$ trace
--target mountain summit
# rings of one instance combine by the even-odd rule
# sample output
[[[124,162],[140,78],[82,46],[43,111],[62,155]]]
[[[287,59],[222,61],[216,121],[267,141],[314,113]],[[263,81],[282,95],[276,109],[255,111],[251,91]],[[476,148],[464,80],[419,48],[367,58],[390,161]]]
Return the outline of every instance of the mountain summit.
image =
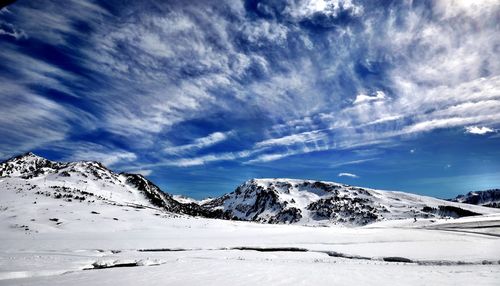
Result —
[[[202,204],[203,207],[213,210],[219,210],[222,218],[230,218],[271,223],[329,224],[364,225],[381,220],[419,218],[458,217],[476,215],[491,211],[484,208],[450,202],[430,197],[400,192],[384,191],[352,186],[338,183],[307,180],[285,179],[252,179],[239,186],[235,191]]]
[[[62,200],[66,203],[84,202],[91,203],[99,202],[107,204],[124,205],[143,207],[150,207],[177,213],[197,214],[198,206],[193,204],[181,204],[154,184],[141,175],[124,173],[117,174],[110,170],[100,163],[95,161],[63,162],[54,162],[29,152],[12,158],[0,164],[0,175],[3,179],[0,183],[3,192],[13,188],[22,193],[28,193]]]

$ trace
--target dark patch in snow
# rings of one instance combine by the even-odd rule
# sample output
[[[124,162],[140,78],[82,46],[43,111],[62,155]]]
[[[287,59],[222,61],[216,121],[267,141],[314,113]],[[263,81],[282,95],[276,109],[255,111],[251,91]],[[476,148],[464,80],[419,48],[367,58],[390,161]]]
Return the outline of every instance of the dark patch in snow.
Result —
[[[368,257],[347,254],[333,251],[327,251],[323,253],[326,253],[328,256],[335,257],[350,259],[368,260],[372,260],[372,258]]]
[[[422,208],[423,213],[424,212],[436,214],[441,216],[457,218],[471,216],[481,215],[481,214],[471,211],[463,209],[458,207],[445,205],[441,205],[437,208],[434,208],[426,206]]]
[[[102,263],[96,262],[94,262],[90,268],[85,268],[82,270],[95,270],[111,268],[130,267],[132,267],[143,266],[138,263],[140,262],[121,263],[112,264],[110,265]]]
[[[412,263],[414,262],[410,259],[402,257],[384,257],[383,260],[387,262],[397,262],[408,263]]]
[[[232,250],[241,250],[245,251],[246,250],[250,250],[262,252],[308,252],[309,250],[304,248],[290,247],[233,247],[229,249]]]
[[[136,251],[141,252],[173,252],[188,251],[192,251],[196,249],[191,249],[173,248],[156,248],[154,249],[139,249]]]

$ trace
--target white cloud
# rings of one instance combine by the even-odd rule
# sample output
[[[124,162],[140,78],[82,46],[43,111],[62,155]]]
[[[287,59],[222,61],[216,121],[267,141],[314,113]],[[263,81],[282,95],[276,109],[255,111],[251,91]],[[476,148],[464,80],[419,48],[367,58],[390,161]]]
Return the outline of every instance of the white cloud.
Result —
[[[212,162],[225,161],[229,161],[249,157],[261,151],[262,150],[244,150],[242,151],[231,152],[213,153],[199,156],[178,158],[179,159],[165,159],[155,163],[149,164],[140,164],[137,168],[152,168],[164,166],[190,167],[204,165]]]
[[[315,131],[310,131],[297,134],[294,134],[278,138],[273,138],[262,141],[256,143],[255,146],[259,148],[261,147],[274,146],[286,146],[298,144],[304,144],[312,142],[316,142],[322,139],[327,139],[327,134],[321,130],[313,130]]]
[[[377,91],[374,96],[370,96],[363,94],[361,94],[357,95],[353,103],[354,104],[360,104],[375,101],[380,101],[385,99],[386,97],[385,93],[382,91]]]
[[[355,178],[359,178],[359,176],[355,174],[351,173],[343,172],[341,173],[340,174],[339,172],[338,177],[346,177]]]
[[[215,132],[205,137],[194,139],[193,143],[184,145],[167,147],[163,150],[168,154],[180,154],[198,150],[209,147],[226,140],[235,132],[230,131],[228,132]]]
[[[447,128],[460,127],[465,125],[483,122],[496,122],[500,121],[500,114],[498,115],[482,115],[466,117],[455,117],[447,118],[433,119],[426,121],[419,122],[415,124],[407,126],[402,130],[395,134],[407,134],[421,132],[425,132],[441,128]]]
[[[482,135],[495,132],[495,130],[488,127],[482,126],[484,127],[472,126],[468,126],[466,127],[465,128],[465,133],[475,134]]]
[[[128,162],[134,162],[137,158],[136,154],[126,151],[103,150],[101,151],[90,150],[80,149],[81,150],[76,150],[65,160],[72,161],[97,161],[103,163],[105,166],[110,167]]]
[[[224,153],[212,154],[189,158],[184,158],[173,160],[166,160],[156,165],[163,165],[183,167],[189,167],[202,165],[213,162],[220,161],[235,160],[233,159],[239,158],[238,154],[228,152]]]
[[[244,164],[250,164],[255,163],[275,161],[287,157],[300,154],[304,154],[308,153],[328,150],[330,148],[327,146],[320,146],[316,144],[310,147],[306,145],[298,146],[293,147],[295,148],[290,148],[286,151],[276,151],[268,153],[258,155],[253,159],[244,162]],[[250,155],[258,154],[267,149],[268,148],[254,150]]]
[[[288,29],[287,27],[274,21],[260,20],[255,22],[249,23],[245,23],[242,28],[244,33],[247,35],[247,39],[251,42],[259,46],[264,44],[263,40],[271,41],[277,44],[282,44],[286,41],[287,37]]]
[[[308,115],[313,111],[318,109],[331,98],[331,94],[326,93],[317,85],[317,78],[310,76],[317,73],[314,62],[309,57],[301,57],[292,61],[283,61],[281,68],[287,71],[273,72],[263,80],[255,81],[248,85],[237,95],[239,100],[245,101],[249,104],[258,106],[264,110],[274,119],[279,119],[285,121],[294,120]]]
[[[295,154],[291,152],[287,152],[285,153],[265,154],[257,156],[255,159],[250,160],[244,163],[248,164],[264,162],[266,162],[275,161],[292,155]]]
[[[396,121],[404,118],[404,116],[402,115],[392,115],[390,116],[382,117],[373,121],[365,123],[360,125],[361,127],[364,126],[374,125],[383,123],[387,123],[392,121]]]
[[[288,7],[284,10],[291,16],[296,19],[300,19],[314,15],[315,13],[319,13],[327,16],[331,16],[336,17],[341,11],[346,10],[350,10],[353,15],[358,15],[362,14],[363,10],[362,6],[356,5],[350,0],[303,0],[301,1],[290,1]]]

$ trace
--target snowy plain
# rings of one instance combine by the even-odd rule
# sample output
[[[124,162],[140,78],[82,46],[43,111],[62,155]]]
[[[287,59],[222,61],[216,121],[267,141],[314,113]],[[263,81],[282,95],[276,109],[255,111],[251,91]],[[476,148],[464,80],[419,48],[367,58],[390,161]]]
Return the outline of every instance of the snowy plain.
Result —
[[[17,199],[15,204],[0,213],[0,285],[259,285],[485,285],[498,285],[500,278],[500,216],[495,214],[451,220],[420,220],[415,223],[411,220],[386,221],[362,227],[314,227],[295,225],[274,225],[189,217],[164,212],[158,209],[111,205],[103,202],[94,204],[68,203],[55,204],[51,198],[39,198],[34,206],[29,195]]]
[[[364,226],[274,224],[202,218],[172,213],[154,206],[139,190],[128,182],[125,175],[113,173],[94,162],[79,162],[53,166],[42,159],[30,155],[1,166],[8,176],[0,177],[0,285],[288,285],[500,285],[500,215],[497,209],[465,205],[463,207],[484,214],[456,219],[420,218],[415,222],[413,218],[384,220]],[[396,200],[407,200],[428,205],[445,203],[436,199],[394,192],[385,192]]]

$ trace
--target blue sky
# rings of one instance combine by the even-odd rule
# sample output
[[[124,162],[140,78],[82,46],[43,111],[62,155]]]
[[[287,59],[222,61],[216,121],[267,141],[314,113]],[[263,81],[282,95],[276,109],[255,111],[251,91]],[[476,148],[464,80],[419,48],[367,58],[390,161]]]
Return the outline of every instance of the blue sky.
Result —
[[[255,177],[288,177],[334,181],[369,187],[406,191],[440,197],[451,197],[464,192],[500,186],[500,3],[496,1],[353,1],[346,0],[244,1],[48,1],[20,0],[0,11],[0,158],[7,158],[29,150],[53,160],[99,160],[115,171],[140,172],[155,182],[165,191],[200,198],[229,192],[245,180]]]

